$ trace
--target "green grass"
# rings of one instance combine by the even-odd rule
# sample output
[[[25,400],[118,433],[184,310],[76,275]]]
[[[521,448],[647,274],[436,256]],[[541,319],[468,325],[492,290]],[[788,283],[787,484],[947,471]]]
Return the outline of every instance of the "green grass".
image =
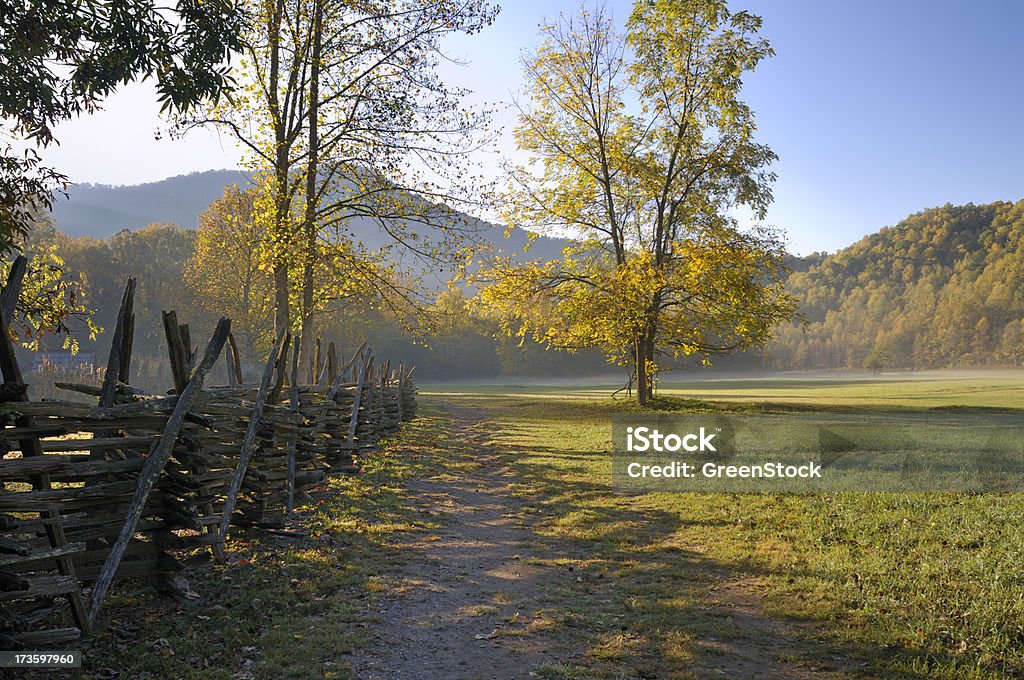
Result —
[[[436,528],[436,521],[426,507],[410,502],[403,483],[410,478],[439,474],[437,451],[444,451],[456,471],[461,456],[470,457],[465,444],[452,438],[447,422],[436,408],[422,416],[370,457],[362,474],[332,478],[313,504],[299,509],[291,522],[292,528],[309,535],[301,538],[276,537],[258,530],[232,528],[227,546],[228,562],[188,571],[190,587],[200,598],[178,604],[156,594],[150,586],[132,581],[118,582],[101,613],[102,629],[84,648],[83,678],[221,679],[256,678],[351,678],[348,657],[371,638],[374,604],[388,590],[378,577],[404,558],[391,542],[399,535]]]
[[[513,488],[524,531],[518,550],[524,563],[549,566],[556,577],[531,610],[524,635],[563,643],[573,654],[531,671],[545,678],[743,677],[750,669],[736,666],[745,649],[756,662],[804,668],[831,667],[855,677],[956,678],[1020,677],[1024,663],[1024,495],[905,494],[759,495],[654,493],[626,496],[610,491],[610,417],[639,411],[634,404],[608,399],[609,388],[424,386],[423,417],[371,459],[365,474],[336,479],[294,522],[309,537],[294,540],[246,531],[232,532],[228,564],[189,572],[198,600],[171,606],[140,584],[120,583],[104,610],[105,629],[85,650],[85,677],[180,678],[349,678],[349,654],[370,641],[379,603],[396,585],[385,576],[405,557],[393,542],[409,532],[435,531],[442,519],[403,487],[412,478],[454,479],[477,465],[472,445],[454,435],[444,411],[450,403],[477,408],[484,418],[477,426],[519,478]],[[928,409],[962,412],[1024,409],[1024,392],[1013,374],[945,375],[705,382],[669,386],[653,406],[656,410],[761,411]]]
[[[1024,370],[987,371],[935,371],[878,375],[866,374],[792,374],[782,377],[678,381],[668,377],[658,394],[663,398],[740,403],[749,406],[777,405],[790,407],[804,405],[810,408],[829,406],[916,409],[956,406],[971,407],[1024,409]],[[498,384],[484,385],[444,384],[434,383],[420,386],[425,395],[435,394],[453,398],[486,396],[492,398],[505,396],[528,399],[585,400],[604,400],[622,384],[558,385]]]
[[[582,575],[555,598],[566,610],[547,634],[571,636],[586,647],[586,654],[560,668],[544,668],[542,677],[621,677],[680,675],[693,668],[729,670],[729,662],[707,640],[747,640],[742,644],[771,645],[772,627],[756,625],[741,630],[728,614],[734,594],[724,599],[715,593],[723,584],[742,593],[768,616],[788,623],[791,663],[811,666],[838,656],[850,675],[871,677],[987,678],[1017,677],[1024,672],[1024,495],[905,494],[760,495],[656,493],[626,496],[610,492],[610,416],[636,410],[636,406],[593,396],[603,388],[489,388],[478,391],[430,386],[431,398],[484,408],[493,443],[517,467],[520,494],[535,508],[537,537]],[[974,377],[841,381],[715,381],[672,388],[655,406],[663,410],[714,409],[741,410],[840,409],[1019,409],[1024,406],[1024,387],[1015,376],[984,375]]]

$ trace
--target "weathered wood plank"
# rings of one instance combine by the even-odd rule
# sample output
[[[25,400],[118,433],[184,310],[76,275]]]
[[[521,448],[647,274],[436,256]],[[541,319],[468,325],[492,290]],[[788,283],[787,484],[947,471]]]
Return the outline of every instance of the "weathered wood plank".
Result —
[[[223,515],[219,533],[221,539],[225,538],[244,478],[246,470],[253,453],[259,423],[275,371],[279,363],[278,359],[289,338],[290,334],[286,331],[282,331],[277,340],[275,347],[269,355],[255,400],[239,455],[239,460],[226,497],[224,502]]]
[[[9,324],[14,312],[20,293],[22,281],[27,270],[28,259],[23,256],[18,256],[13,263],[9,271],[6,285],[0,295],[0,318],[5,327]]]
[[[181,394],[188,380],[187,368],[189,360],[187,349],[182,340],[181,327],[178,322],[176,311],[162,311],[162,318],[176,394]]]
[[[219,356],[227,339],[231,324],[227,318],[221,318],[200,362],[182,391],[161,439],[153,445],[146,460],[146,464],[139,475],[138,486],[128,511],[125,523],[104,564],[103,569],[94,587],[89,615],[90,623],[94,622],[137,523],[142,514],[151,491],[170,456],[179,431],[184,424],[186,415],[204,381],[207,374]]]
[[[124,366],[122,355],[126,345],[123,340],[125,333],[133,327],[129,320],[132,314],[136,283],[136,279],[129,278],[126,285],[117,317],[113,335],[105,374],[99,396],[99,407],[108,407],[114,404],[119,381],[126,382],[127,374],[122,375],[121,370]]]
[[[30,649],[34,647],[47,647],[53,645],[74,641],[81,638],[81,631],[77,628],[72,628],[68,628],[50,629],[50,630],[19,633],[13,635],[14,639],[21,644],[23,648]]]
[[[50,597],[67,594],[79,591],[78,580],[71,576],[61,575],[46,575],[44,576],[29,577],[29,588],[24,590],[5,592],[0,592],[0,601],[6,601],[31,597]]]
[[[69,543],[63,546],[32,551],[24,556],[18,556],[6,555],[0,556],[0,567],[7,567],[15,565],[20,567],[40,561],[53,560],[59,557],[69,556],[85,551],[85,543],[81,542]]]
[[[48,474],[56,478],[67,476],[73,479],[141,470],[144,462],[142,458],[137,459],[106,461],[93,461],[86,455],[67,455],[49,454],[37,457],[0,459],[0,478],[9,481],[17,481],[41,474]],[[94,440],[103,445],[106,440]],[[51,442],[55,444],[65,442]]]

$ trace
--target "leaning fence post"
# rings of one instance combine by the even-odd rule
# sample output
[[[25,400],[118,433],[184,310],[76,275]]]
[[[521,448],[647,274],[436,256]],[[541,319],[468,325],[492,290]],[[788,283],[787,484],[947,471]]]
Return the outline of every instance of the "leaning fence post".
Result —
[[[271,385],[274,373],[280,362],[279,358],[290,336],[288,330],[282,330],[275,346],[268,358],[262,378],[258,389],[248,425],[241,447],[238,465],[232,478],[224,504],[224,508],[219,531],[219,536],[221,540],[225,539],[237,499],[254,446],[258,427]]]
[[[107,592],[143,512],[150,493],[169,459],[186,416],[208,373],[223,349],[230,326],[230,321],[222,316],[206,349],[203,359],[196,367],[191,377],[179,395],[175,407],[159,440],[154,442],[138,478],[138,484],[120,533],[105,561],[93,590],[89,619],[90,623],[94,622]]]
[[[358,374],[358,378],[353,403],[348,435],[348,445],[353,446],[358,422],[358,416],[365,379],[370,366],[370,360],[368,359],[362,362],[362,367]],[[362,356],[357,354],[356,356]]]

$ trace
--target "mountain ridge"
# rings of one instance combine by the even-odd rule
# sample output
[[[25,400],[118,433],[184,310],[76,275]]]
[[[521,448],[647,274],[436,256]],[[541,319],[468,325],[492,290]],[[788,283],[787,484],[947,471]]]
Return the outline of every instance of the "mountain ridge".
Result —
[[[231,185],[247,186],[251,184],[251,175],[241,170],[211,170],[170,177],[163,180],[136,185],[77,184],[69,189],[67,198],[57,197],[51,214],[59,231],[75,237],[109,238],[123,229],[137,231],[152,224],[169,223],[188,229],[196,229],[199,215]],[[513,230],[507,234],[505,228],[467,215],[483,240],[496,244],[506,253],[522,252],[529,235],[523,230]],[[376,249],[388,244],[390,239],[375,221],[357,217],[347,221],[354,237],[369,249]],[[531,244],[529,259],[546,259],[557,257],[566,243],[565,239],[540,236]]]
[[[768,365],[782,369],[934,368],[985,365],[1024,365],[1024,205],[1024,200],[955,206],[948,204],[919,211],[836,252],[786,258],[792,270],[785,285],[798,297],[806,328],[799,322],[780,328],[769,348]],[[168,222],[195,229],[197,216],[231,184],[247,184],[250,176],[238,170],[217,170],[179,176],[141,185],[121,186],[86,184],[72,187],[70,200],[57,200],[53,213],[60,229],[73,236],[109,237],[123,228],[138,230],[152,223]],[[507,238],[503,227],[480,222],[482,236],[509,252],[521,251],[528,233],[517,229]],[[526,256],[532,259],[558,258],[566,240],[539,236]],[[353,220],[352,234],[370,248],[379,247],[385,238],[375,222]],[[439,290],[445,286],[445,271],[434,270]]]

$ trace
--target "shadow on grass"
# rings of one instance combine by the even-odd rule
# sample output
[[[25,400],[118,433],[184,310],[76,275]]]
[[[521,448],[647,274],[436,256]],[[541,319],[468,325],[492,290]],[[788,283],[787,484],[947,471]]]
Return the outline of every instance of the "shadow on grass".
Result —
[[[82,677],[98,678],[209,679],[270,678],[347,678],[349,656],[369,641],[368,615],[376,595],[375,578],[405,556],[393,546],[395,534],[436,528],[436,521],[420,508],[409,504],[403,484],[408,478],[433,474],[436,450],[456,446],[441,420],[421,417],[380,450],[369,454],[361,474],[333,478],[285,523],[294,536],[275,535],[259,530],[232,528],[227,547],[228,559],[224,565],[206,564],[183,573],[195,598],[178,602],[158,595],[141,581],[120,581],[105,606],[101,631],[85,645]]]
[[[783,524],[792,516],[805,523],[802,497],[770,495],[684,494],[621,495],[611,491],[607,438],[586,429],[610,429],[609,415],[636,410],[632,405],[596,403],[585,408],[576,402],[532,404],[499,399],[484,405],[489,438],[515,470],[522,500],[537,511],[533,528],[546,562],[575,568],[552,598],[564,609],[564,617],[546,633],[583,641],[584,654],[544,677],[789,677],[817,672],[832,676],[903,678],[1005,677],[1020,671],[1005,662],[1020,656],[1010,652],[1001,660],[915,639],[880,641],[868,617],[854,609],[835,573],[811,567],[792,552],[786,541],[805,540]],[[730,410],[734,405],[671,399],[654,404],[657,409],[676,410],[701,409]],[[968,412],[1007,412],[1011,409],[964,409]],[[891,554],[887,559],[896,569],[900,558]],[[768,524],[784,518],[776,529]],[[463,407],[474,401],[460,398]],[[574,442],[564,448],[557,441]],[[862,539],[850,536],[850,545]]]
[[[131,582],[122,582],[106,608],[104,630],[85,649],[84,678],[347,678],[350,654],[370,643],[381,588],[379,575],[393,573],[395,564],[421,557],[400,547],[403,533],[441,530],[442,518],[411,502],[407,480],[441,475],[457,481],[479,441],[491,440],[507,464],[526,529],[516,544],[486,547],[504,554],[514,547],[528,558],[551,568],[556,578],[537,580],[543,613],[526,633],[579,651],[560,663],[532,670],[548,678],[780,677],[830,670],[865,677],[1006,677],[1019,669],[999,666],[999,658],[1020,660],[1011,638],[1005,652],[983,659],[973,650],[957,656],[955,639],[931,644],[932,629],[952,628],[950,621],[935,620],[915,644],[914,612],[865,614],[862,608],[884,598],[862,595],[837,578],[869,582],[876,573],[863,566],[850,573],[811,567],[791,544],[833,541],[853,551],[862,538],[825,514],[810,512],[800,497],[709,494],[625,496],[610,492],[609,416],[635,410],[623,402],[535,400],[528,402],[513,397],[468,395],[443,401],[487,409],[473,440],[454,432],[435,406],[368,461],[363,474],[335,479],[288,526],[307,535],[293,538],[233,530],[228,564],[186,572],[195,600],[174,604]],[[895,580],[914,549],[896,545],[876,572]],[[906,624],[907,634],[883,636],[870,628],[885,615]],[[726,408],[732,405],[669,399],[663,409]],[[911,608],[909,593],[898,590],[884,606]],[[967,618],[968,600],[949,616]],[[897,532],[902,517],[884,518]]]

